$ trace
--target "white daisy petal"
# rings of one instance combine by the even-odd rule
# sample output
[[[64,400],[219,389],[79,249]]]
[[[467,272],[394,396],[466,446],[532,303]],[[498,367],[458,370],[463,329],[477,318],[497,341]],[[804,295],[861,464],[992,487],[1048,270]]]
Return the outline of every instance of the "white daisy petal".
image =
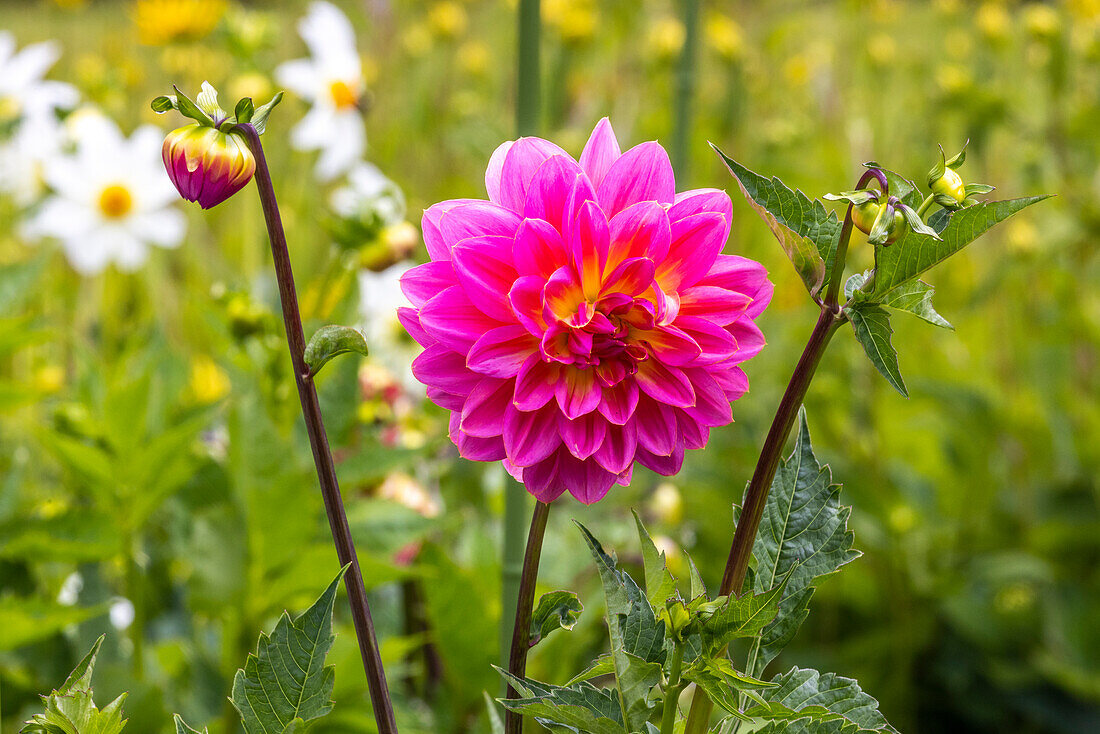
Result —
[[[112,260],[116,239],[102,229],[96,229],[81,237],[63,240],[62,245],[69,263],[78,273],[88,276],[95,275],[103,271]]]
[[[275,71],[275,76],[278,83],[306,100],[314,101],[322,90],[323,83],[316,65],[309,59],[297,59],[280,64]]]
[[[291,131],[291,143],[294,148],[300,150],[314,150],[325,146],[336,135],[337,129],[335,118],[331,110],[315,105]]]
[[[322,181],[328,181],[350,169],[363,155],[365,144],[365,134],[361,117],[357,114],[340,113],[333,118],[336,133],[326,142],[316,166],[316,175]]]
[[[10,60],[4,67],[5,85],[8,89],[22,90],[44,77],[46,73],[54,64],[60,56],[60,47],[56,42],[48,41],[27,46],[14,56]]]
[[[180,210],[166,208],[156,211],[142,213],[133,216],[127,224],[128,230],[139,239],[161,247],[170,248],[178,247],[183,240],[186,229],[186,218]]]
[[[356,42],[354,29],[345,14],[331,3],[322,1],[312,3],[307,14],[300,22],[298,28],[301,36],[314,56],[321,57],[328,55],[345,54],[349,48],[355,54]]]

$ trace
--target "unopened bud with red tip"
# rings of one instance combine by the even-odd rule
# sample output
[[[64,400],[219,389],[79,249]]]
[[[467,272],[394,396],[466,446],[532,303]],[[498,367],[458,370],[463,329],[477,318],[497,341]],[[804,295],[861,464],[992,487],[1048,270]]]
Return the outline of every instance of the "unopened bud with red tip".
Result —
[[[282,98],[281,92],[267,104],[257,109],[248,97],[237,103],[233,116],[227,113],[218,106],[216,90],[205,81],[195,103],[177,89],[177,95],[159,97],[153,100],[152,107],[159,114],[174,109],[195,121],[175,130],[166,137],[162,150],[162,157],[168,176],[185,200],[198,202],[203,209],[208,209],[224,201],[242,188],[251,180],[256,168],[255,158],[248,146],[240,127],[249,124],[262,134],[269,112]]]

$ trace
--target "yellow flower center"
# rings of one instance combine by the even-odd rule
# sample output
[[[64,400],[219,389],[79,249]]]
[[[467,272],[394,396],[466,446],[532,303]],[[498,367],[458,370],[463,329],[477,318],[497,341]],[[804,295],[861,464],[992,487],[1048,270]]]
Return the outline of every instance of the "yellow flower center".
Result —
[[[98,202],[101,213],[109,219],[118,219],[129,213],[133,206],[133,199],[131,193],[125,186],[118,184],[112,184],[103,188],[100,194]]]
[[[340,80],[330,83],[330,95],[335,105],[339,109],[345,109],[357,106],[358,102],[358,95],[354,89],[345,82]]]

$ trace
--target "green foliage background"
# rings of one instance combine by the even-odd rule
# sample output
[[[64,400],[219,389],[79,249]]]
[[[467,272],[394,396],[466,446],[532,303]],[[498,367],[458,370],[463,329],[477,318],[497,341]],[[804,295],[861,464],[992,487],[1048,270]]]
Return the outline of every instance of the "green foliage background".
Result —
[[[677,479],[681,508],[654,501],[659,478],[644,472],[591,509],[564,498],[552,512],[539,591],[576,588],[586,608],[572,632],[558,632],[534,649],[530,677],[562,684],[606,647],[599,582],[569,520],[577,517],[610,548],[635,548],[631,508],[639,508],[651,532],[686,548],[712,585],[721,576],[737,502],[776,404],[816,314],[796,274],[706,142],[812,196],[850,188],[869,158],[919,180],[938,154],[970,138],[966,180],[995,183],[998,199],[1055,191],[1059,197],[1014,219],[927,276],[953,333],[896,314],[893,339],[911,397],[905,401],[879,376],[846,331],[837,336],[806,399],[817,454],[841,484],[860,558],[818,585],[810,620],[769,671],[808,666],[857,678],[901,732],[1078,732],[1100,728],[1100,378],[1099,258],[1100,34],[1095,3],[850,2],[705,3],[689,176],[678,187],[719,186],[734,195],[734,230],[727,250],[763,261],[777,286],[773,303],[760,321],[770,345],[747,366],[753,390],[735,405],[736,424],[714,432],[707,451],[691,453]],[[283,608],[301,612],[337,572],[289,369],[257,201],[250,189],[208,214],[191,207],[187,240],[179,251],[158,251],[139,274],[80,279],[52,247],[29,248],[18,236],[11,202],[0,203],[0,728],[15,730],[105,631],[94,683],[100,705],[129,690],[124,709],[134,732],[171,732],[171,712],[212,731],[237,731],[227,694],[260,630],[270,631]],[[357,407],[356,357],[342,357],[319,378],[326,415],[404,732],[487,730],[482,690],[497,691],[501,470],[456,461],[440,410],[416,417],[422,449],[383,449],[384,429]],[[512,133],[513,11],[508,2],[341,2],[359,31],[371,92],[368,157],[405,189],[412,213],[440,199],[480,195],[487,155]],[[233,3],[229,18],[200,42],[141,45],[128,1],[84,3],[2,2],[0,23],[23,44],[55,37],[65,52],[50,77],[71,81],[126,128],[154,119],[147,102],[173,82],[190,89],[207,78],[229,96],[303,50],[293,28],[305,2]],[[676,3],[544,2],[544,134],[576,153],[597,118],[609,114],[623,143],[672,138]],[[328,192],[311,178],[312,157],[279,144],[304,107],[289,97],[271,118],[266,137],[309,329],[325,322],[355,322],[357,295],[317,217]],[[370,732],[372,724],[350,618],[336,600],[335,710],[311,731]],[[383,477],[398,469],[439,492],[445,510],[433,519],[374,496]],[[113,630],[104,611],[119,595],[133,600],[138,616],[127,632]],[[210,360],[229,378],[230,391],[211,401],[202,376]],[[56,603],[61,584],[75,570],[85,579],[77,606]],[[855,243],[850,273],[870,267],[870,252]],[[412,541],[423,545],[411,566],[394,555]],[[722,34],[715,12],[736,20],[742,35]],[[239,18],[260,31],[256,44],[242,42]],[[242,327],[240,298],[257,314]],[[590,28],[575,8],[597,13]]]

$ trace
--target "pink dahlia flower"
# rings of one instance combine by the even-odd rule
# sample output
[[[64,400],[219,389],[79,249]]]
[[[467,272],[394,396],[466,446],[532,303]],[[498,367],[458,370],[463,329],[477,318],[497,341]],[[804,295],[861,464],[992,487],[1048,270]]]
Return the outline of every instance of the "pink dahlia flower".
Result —
[[[413,371],[435,403],[451,411],[450,437],[465,459],[499,461],[537,498],[547,503],[567,490],[584,504],[600,500],[614,484],[628,485],[635,462],[667,476],[680,470],[685,450],[703,448],[711,428],[732,422],[731,402],[747,391],[747,377],[738,365],[758,353],[765,341],[754,321],[770,301],[772,287],[760,263],[721,253],[730,231],[732,204],[726,192],[707,188],[676,194],[673,170],[664,149],[653,141],[622,152],[607,118],[597,124],[578,162],[553,143],[533,137],[505,143],[492,154],[485,177],[489,200],[448,200],[426,209],[421,226],[431,261],[407,272],[401,283],[413,307],[398,310],[404,326],[426,350],[413,362]]]

